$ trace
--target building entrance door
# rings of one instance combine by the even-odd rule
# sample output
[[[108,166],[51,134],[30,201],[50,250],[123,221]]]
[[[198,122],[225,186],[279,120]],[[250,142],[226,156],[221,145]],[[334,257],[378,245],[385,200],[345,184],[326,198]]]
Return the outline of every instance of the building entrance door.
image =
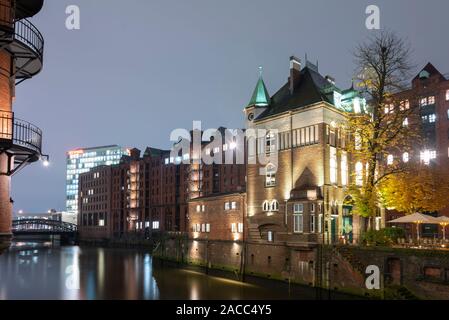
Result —
[[[342,233],[348,243],[353,243],[353,221],[352,210],[352,206],[343,206],[343,221],[342,229],[343,227]]]

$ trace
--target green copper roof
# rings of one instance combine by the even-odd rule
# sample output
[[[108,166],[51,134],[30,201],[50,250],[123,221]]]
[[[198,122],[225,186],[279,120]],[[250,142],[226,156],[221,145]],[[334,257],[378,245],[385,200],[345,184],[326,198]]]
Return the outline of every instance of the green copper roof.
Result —
[[[264,82],[262,76],[260,76],[255,89],[253,93],[252,97],[247,107],[252,106],[262,106],[264,107],[269,105],[270,97],[267,90]]]

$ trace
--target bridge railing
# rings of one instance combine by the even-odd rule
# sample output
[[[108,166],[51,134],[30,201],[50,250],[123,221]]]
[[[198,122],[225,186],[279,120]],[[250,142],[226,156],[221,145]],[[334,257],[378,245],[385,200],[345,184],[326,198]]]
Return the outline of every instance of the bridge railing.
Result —
[[[14,219],[12,225],[13,232],[42,232],[65,233],[72,233],[77,232],[77,225],[61,221],[48,219]]]

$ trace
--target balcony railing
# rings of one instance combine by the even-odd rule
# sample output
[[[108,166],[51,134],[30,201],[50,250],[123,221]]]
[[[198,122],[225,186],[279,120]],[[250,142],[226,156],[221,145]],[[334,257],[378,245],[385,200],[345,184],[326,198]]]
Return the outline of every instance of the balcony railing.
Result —
[[[42,130],[27,121],[15,118],[13,112],[0,111],[0,145],[7,144],[9,148],[19,147],[19,149],[26,149],[39,155],[41,154],[42,146]]]
[[[39,58],[41,61],[43,57],[44,45],[44,38],[40,32],[28,19],[23,19],[15,22],[14,33],[14,39],[24,44],[28,47],[32,49]]]
[[[15,16],[16,12],[15,8],[8,4],[0,3],[0,42],[16,42],[26,47],[33,52],[33,58],[37,57],[41,61],[42,61],[44,49],[44,38],[38,29],[27,19],[16,19]]]

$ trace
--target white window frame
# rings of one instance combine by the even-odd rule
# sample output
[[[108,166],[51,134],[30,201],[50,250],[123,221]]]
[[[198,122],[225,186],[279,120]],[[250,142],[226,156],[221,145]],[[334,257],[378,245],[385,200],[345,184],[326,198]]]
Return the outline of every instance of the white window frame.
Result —
[[[310,217],[310,231],[311,233],[315,233],[316,231],[316,218],[315,214],[311,214]]]
[[[279,212],[279,208],[280,206],[278,201],[276,200],[272,200],[270,206],[270,211],[275,212]]]
[[[269,164],[266,166],[265,173],[265,187],[272,187],[276,186],[276,168],[273,164]]]
[[[294,214],[293,217],[293,232],[297,234],[304,233],[304,216],[301,212],[301,214]]]
[[[270,210],[270,204],[268,200],[265,200],[262,205],[262,208],[264,212],[269,212]]]

